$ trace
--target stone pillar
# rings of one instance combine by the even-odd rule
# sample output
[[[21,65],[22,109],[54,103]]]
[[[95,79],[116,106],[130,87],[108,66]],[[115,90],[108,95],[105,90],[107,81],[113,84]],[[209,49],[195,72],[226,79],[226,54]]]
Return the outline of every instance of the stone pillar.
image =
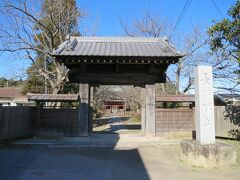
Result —
[[[141,129],[142,133],[146,134],[145,133],[146,129],[146,107],[145,98],[146,94],[145,92],[145,88],[141,88]]]
[[[146,115],[146,135],[150,136],[154,136],[156,135],[156,131],[155,124],[156,126],[155,117],[155,84],[150,84],[152,85],[146,85],[145,88],[146,94],[145,99],[146,107],[145,111]]]
[[[203,145],[208,144],[214,144],[215,142],[215,133],[214,112],[214,102],[213,89],[212,68],[211,66],[197,66],[195,70],[195,107],[196,105],[195,112],[195,119],[196,135],[196,139],[199,143]]]
[[[89,124],[89,97],[90,91],[89,84],[80,84],[79,87],[79,93],[81,101],[80,103],[79,118],[79,136],[88,136]]]

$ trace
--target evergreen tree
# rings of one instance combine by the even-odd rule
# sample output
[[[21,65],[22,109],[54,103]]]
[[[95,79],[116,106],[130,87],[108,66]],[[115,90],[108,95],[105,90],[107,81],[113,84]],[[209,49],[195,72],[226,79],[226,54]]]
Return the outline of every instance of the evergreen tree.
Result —
[[[228,57],[232,57],[235,59],[240,63],[240,1],[238,0],[235,5],[230,8],[228,12],[229,18],[224,18],[222,21],[218,22],[209,29],[209,34],[211,38],[211,47],[213,51],[219,51],[221,52],[223,57],[230,56]]]

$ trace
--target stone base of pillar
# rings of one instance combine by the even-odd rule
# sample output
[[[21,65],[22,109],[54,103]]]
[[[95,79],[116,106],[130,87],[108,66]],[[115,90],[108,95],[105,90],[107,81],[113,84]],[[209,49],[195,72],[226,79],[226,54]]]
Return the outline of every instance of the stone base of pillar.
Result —
[[[190,166],[205,168],[217,168],[231,165],[235,163],[236,163],[237,157],[236,151],[232,145],[222,143],[218,143],[207,145],[202,145],[198,142],[195,140],[183,140],[180,144],[180,159]]]

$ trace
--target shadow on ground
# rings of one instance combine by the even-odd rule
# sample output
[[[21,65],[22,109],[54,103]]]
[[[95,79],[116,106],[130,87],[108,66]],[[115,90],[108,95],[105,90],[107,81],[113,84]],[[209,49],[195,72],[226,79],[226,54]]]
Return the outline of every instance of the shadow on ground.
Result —
[[[57,144],[53,146],[51,143],[44,145],[22,145],[17,145],[9,144],[0,146],[0,180],[35,179],[55,179],[59,180],[66,179],[101,180],[124,179],[138,179],[146,180],[150,179],[144,165],[140,155],[137,149],[116,150],[114,148],[120,138],[116,133],[114,136],[106,137],[104,141],[109,141],[108,147],[95,147],[101,140],[91,142],[91,137],[82,138],[82,142],[78,142],[80,138],[74,138],[68,141],[68,144],[62,140],[55,139],[51,140]],[[88,147],[74,147],[79,143],[84,146],[85,141]],[[52,142],[49,138],[46,142]],[[93,147],[90,146],[92,142]],[[32,142],[34,142],[33,138]]]
[[[111,122],[114,117],[110,116],[112,117],[108,117],[98,118],[93,119],[93,127],[97,127],[109,124],[110,122],[111,124]],[[117,123],[118,122],[122,122],[127,121],[131,118],[129,117],[121,117],[117,118],[113,121]]]
[[[141,129],[141,125],[110,125],[109,128],[104,129],[104,131],[94,132],[95,133],[100,133],[98,134],[104,133],[109,134],[107,133],[112,134],[116,134],[114,133],[118,134],[117,131],[127,131],[128,133],[133,131],[134,134],[134,130],[136,130],[140,131]]]
[[[101,134],[102,133],[112,134],[125,133],[141,133],[141,123],[139,122],[134,121],[129,117],[124,117],[114,116],[116,117],[111,117],[95,119],[93,121],[93,133]]]

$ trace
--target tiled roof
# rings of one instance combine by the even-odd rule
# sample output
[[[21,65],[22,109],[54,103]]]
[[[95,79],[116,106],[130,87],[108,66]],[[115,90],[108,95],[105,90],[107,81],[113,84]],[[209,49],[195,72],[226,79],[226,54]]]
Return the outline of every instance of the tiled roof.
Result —
[[[28,99],[29,101],[44,102],[67,102],[65,101],[71,102],[75,102],[79,101],[79,95],[77,94],[55,94],[57,95],[49,94],[28,94]]]
[[[156,97],[156,101],[163,102],[195,102],[195,98],[194,95],[160,95]]]
[[[218,96],[220,96],[222,98],[233,98],[240,99],[240,95],[238,94],[218,94]]]
[[[194,94],[188,95],[184,95],[185,94],[181,95],[160,95],[156,96],[156,101],[159,102],[195,102],[195,96]],[[218,97],[220,96],[214,95],[214,100],[215,104],[220,105],[225,105],[225,102],[220,98]]]
[[[3,87],[5,88],[0,88],[0,98],[13,98],[21,96],[21,88],[15,88],[9,87],[7,88]]]
[[[58,49],[53,52],[53,55],[70,56],[120,56],[147,57],[180,57],[185,56],[177,51],[175,47],[171,45],[167,39],[165,38],[140,37],[73,37],[61,44]]]

